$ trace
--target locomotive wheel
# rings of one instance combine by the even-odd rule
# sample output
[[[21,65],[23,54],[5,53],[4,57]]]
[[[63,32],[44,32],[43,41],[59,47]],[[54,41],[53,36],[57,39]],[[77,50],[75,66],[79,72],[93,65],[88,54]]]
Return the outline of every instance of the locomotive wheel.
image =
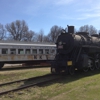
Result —
[[[96,59],[95,62],[95,67],[96,69],[100,69],[100,64],[99,59]]]
[[[93,63],[93,60],[91,59],[88,60],[88,65],[91,71],[92,71],[96,68],[95,67]]]
[[[75,70],[74,66],[70,66],[69,69],[69,73],[70,75],[74,75],[75,71]]]

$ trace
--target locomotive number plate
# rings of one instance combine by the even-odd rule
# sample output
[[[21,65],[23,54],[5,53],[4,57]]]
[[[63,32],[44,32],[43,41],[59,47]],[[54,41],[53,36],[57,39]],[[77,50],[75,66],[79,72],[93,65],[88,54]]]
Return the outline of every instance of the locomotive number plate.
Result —
[[[63,46],[62,45],[57,47],[60,49],[63,49]]]
[[[73,65],[72,64],[72,61],[68,61],[67,64],[69,66]]]

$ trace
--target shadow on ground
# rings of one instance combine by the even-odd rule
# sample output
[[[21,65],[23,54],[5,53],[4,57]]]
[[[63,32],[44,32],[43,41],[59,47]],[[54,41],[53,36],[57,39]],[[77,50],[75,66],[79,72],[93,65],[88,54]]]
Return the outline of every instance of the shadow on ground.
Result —
[[[4,68],[0,69],[0,71],[9,71],[18,70],[29,69],[42,68],[49,68],[51,66],[30,66],[26,67],[18,67],[8,68]]]
[[[61,75],[61,78],[57,80],[52,81],[45,84],[39,85],[37,86],[42,87],[43,87],[51,85],[57,83],[63,83],[64,84],[78,80],[82,78],[92,76],[98,74],[100,74],[100,70],[96,70],[94,71],[90,71],[86,73],[81,71],[77,71],[76,70],[75,75],[71,76],[72,75]],[[22,86],[24,86],[30,84],[34,82],[35,84],[35,81],[31,80],[27,80],[27,82],[26,80]]]

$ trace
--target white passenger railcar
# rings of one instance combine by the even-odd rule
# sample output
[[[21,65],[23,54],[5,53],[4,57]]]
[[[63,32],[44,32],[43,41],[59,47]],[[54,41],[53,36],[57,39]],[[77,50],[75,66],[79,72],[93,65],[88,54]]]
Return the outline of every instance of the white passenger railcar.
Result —
[[[49,44],[51,43],[48,44],[44,43],[46,44],[41,43],[40,45],[40,43],[36,43],[22,42],[14,42],[0,41],[0,68],[2,68],[5,63],[15,64],[16,63],[23,63],[30,62],[45,61],[54,60],[54,59],[56,52],[56,45],[54,44]]]

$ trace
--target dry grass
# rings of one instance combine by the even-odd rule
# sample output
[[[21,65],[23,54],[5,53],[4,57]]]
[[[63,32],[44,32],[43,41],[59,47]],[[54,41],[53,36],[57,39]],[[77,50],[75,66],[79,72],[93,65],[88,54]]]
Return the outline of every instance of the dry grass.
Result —
[[[33,69],[29,69],[17,70],[13,71],[15,70],[9,71],[1,71],[0,74],[0,83],[8,82],[9,81],[13,81],[21,79],[26,79],[27,78],[34,77],[47,74],[50,73],[50,69],[48,68],[40,68],[36,69],[37,68]]]
[[[99,100],[100,98],[100,76],[99,71],[94,71],[96,72],[80,73],[79,73],[73,76],[67,76],[65,77],[67,78],[63,79],[57,81],[51,82],[43,86],[39,86],[33,87],[17,92],[2,96],[0,100],[24,100],[22,99],[27,100],[36,100],[34,99],[39,100]],[[44,68],[44,71],[43,68],[39,69],[35,69],[28,71],[30,70],[25,71],[25,74],[24,72],[24,70],[23,72],[22,70],[23,74],[19,74],[24,77],[25,75],[26,72],[26,74],[27,78],[28,77],[32,75],[29,73],[34,73],[34,76],[39,74],[40,76],[40,74],[49,73],[50,69],[48,68]],[[16,73],[15,71],[14,73]],[[18,73],[20,73],[19,71]],[[24,74],[24,76],[22,75]]]

